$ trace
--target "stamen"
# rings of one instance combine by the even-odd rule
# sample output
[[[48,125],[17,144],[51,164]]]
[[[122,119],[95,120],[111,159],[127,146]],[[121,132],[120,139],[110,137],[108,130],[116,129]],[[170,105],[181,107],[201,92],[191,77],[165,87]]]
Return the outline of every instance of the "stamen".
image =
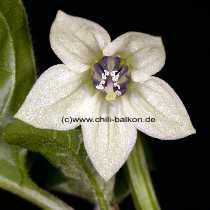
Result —
[[[121,96],[122,95],[127,91],[128,83],[128,66],[126,65],[120,65],[121,61],[122,60],[118,57],[104,56],[99,62],[94,65],[93,74],[93,83],[96,88],[97,89],[105,93],[106,93],[106,95],[105,99],[109,101],[115,100],[117,96]]]
[[[114,76],[115,76],[118,71],[112,71],[110,75],[113,77]]]
[[[107,77],[106,74],[102,73],[102,79],[106,80]]]
[[[103,90],[104,88],[104,86],[100,84],[95,87],[99,90]]]
[[[110,76],[108,75],[110,74],[108,70],[105,69],[104,72],[106,76]]]
[[[117,96],[121,96],[122,95],[121,91],[118,90],[116,91],[115,92]]]
[[[119,74],[115,75],[112,77],[112,79],[115,83],[116,82],[117,82],[119,78]]]
[[[118,87],[116,88],[120,89],[120,85],[116,82],[114,83],[114,87]]]

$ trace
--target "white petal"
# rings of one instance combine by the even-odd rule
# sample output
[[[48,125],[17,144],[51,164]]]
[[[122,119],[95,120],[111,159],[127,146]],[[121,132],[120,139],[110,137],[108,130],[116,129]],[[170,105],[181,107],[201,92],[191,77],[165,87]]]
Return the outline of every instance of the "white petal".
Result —
[[[94,166],[100,175],[106,180],[108,180],[117,172],[127,159],[129,154],[134,146],[136,139],[137,132],[135,128],[128,123],[118,122],[93,122],[91,123],[82,123],[83,138],[86,150]],[[116,102],[109,104],[101,99],[100,100],[100,96],[95,96],[92,100],[87,103],[85,112],[89,114],[85,115],[91,117],[95,118],[96,117],[104,117],[104,118],[108,116],[113,118],[115,117],[123,117],[121,110],[121,106]]]
[[[78,17],[68,15],[61,11],[58,11],[57,15],[54,22],[51,27],[50,38],[51,46],[57,56],[61,59],[63,63],[67,65],[73,70],[82,72],[88,69],[90,64],[97,60],[97,57],[102,55],[102,49],[110,42],[110,38],[108,33],[102,27],[95,23],[91,21]]]
[[[74,117],[79,115],[80,107],[82,107],[84,97],[87,97],[87,93],[85,89],[81,83],[80,75],[75,73],[71,71],[64,65],[57,65],[50,68],[43,73],[36,82],[27,96],[25,101],[15,116],[17,118],[38,128],[49,129],[61,130],[65,130],[72,129],[79,125],[79,123],[62,123],[62,117]]]
[[[151,79],[147,81],[143,84],[139,84],[136,91],[135,90],[126,97],[123,97],[124,112],[126,112],[128,116],[142,118],[144,122],[139,121],[139,122],[134,125],[140,130],[150,136],[161,139],[176,139],[185,137],[196,132],[192,125],[188,114],[181,100],[174,91],[167,83],[160,79],[156,77],[151,77]],[[155,118],[155,122],[145,122],[145,118]]]
[[[163,44],[161,38],[142,33],[136,32],[129,32],[120,36],[108,45],[104,50],[104,55],[120,55],[129,61],[132,70],[131,75],[133,80],[138,82],[142,82],[150,78],[150,76],[156,73],[161,70],[165,63],[165,52]]]

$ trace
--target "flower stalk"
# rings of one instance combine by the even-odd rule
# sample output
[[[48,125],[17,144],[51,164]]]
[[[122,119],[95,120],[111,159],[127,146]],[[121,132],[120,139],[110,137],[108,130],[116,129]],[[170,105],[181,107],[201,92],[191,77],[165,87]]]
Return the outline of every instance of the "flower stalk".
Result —
[[[134,203],[136,210],[160,210],[160,207],[157,199],[155,193],[152,183],[147,164],[146,160],[142,143],[142,138],[143,138],[141,134],[138,135],[138,140],[132,152],[127,161],[127,169],[131,193]]]
[[[112,210],[112,209],[109,204],[104,195],[102,190],[101,190],[99,185],[98,185],[97,181],[94,176],[86,166],[86,172],[88,176],[89,180],[90,181],[92,186],[93,186],[97,200],[97,208],[95,209],[100,210]]]

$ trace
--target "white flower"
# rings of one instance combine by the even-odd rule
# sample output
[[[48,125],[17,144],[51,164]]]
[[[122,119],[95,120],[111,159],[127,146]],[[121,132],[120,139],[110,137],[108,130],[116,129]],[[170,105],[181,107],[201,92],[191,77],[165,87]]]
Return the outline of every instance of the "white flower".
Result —
[[[157,138],[165,140],[182,138],[194,133],[195,131],[185,108],[183,104],[172,88],[164,81],[156,77],[152,76],[159,71],[163,67],[165,60],[165,53],[163,44],[161,38],[137,32],[127,32],[111,42],[109,34],[102,27],[95,23],[85,19],[68,15],[61,11],[59,11],[52,26],[50,34],[50,41],[52,49],[64,64],[57,65],[50,68],[42,74],[33,87],[22,106],[15,117],[28,123],[38,128],[61,130],[69,130],[81,125],[86,150],[94,166],[101,176],[106,180],[110,179],[119,169],[125,162],[135,143],[138,129],[148,135]],[[125,117],[140,118],[144,119],[148,117],[155,118],[155,122],[137,122],[133,123],[129,122],[82,122],[62,123],[62,116],[67,117],[90,117],[94,119],[97,117]]]

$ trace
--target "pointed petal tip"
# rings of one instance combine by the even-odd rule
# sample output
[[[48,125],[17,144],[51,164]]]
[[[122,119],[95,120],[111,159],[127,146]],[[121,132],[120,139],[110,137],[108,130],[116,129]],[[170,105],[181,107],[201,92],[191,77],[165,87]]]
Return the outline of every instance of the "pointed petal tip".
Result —
[[[99,171],[97,171],[102,178],[103,178],[105,182],[107,182],[114,176],[113,172],[112,174],[108,172],[103,173]]]
[[[58,10],[56,14],[56,18],[64,15],[67,15],[64,11],[60,10]]]
[[[183,139],[194,134],[196,134],[196,130],[191,123],[188,128],[184,129],[186,130],[181,132],[183,133],[178,133],[177,136],[170,137],[160,138],[158,139],[163,140],[178,140]]]
[[[65,14],[66,16],[65,12],[61,11],[63,10],[58,10],[55,16],[54,23],[55,21],[56,20],[60,20]]]
[[[65,21],[66,17],[67,18],[72,16],[68,14],[61,10],[58,10],[56,14],[54,22],[56,21],[60,22]]]
[[[190,128],[189,126],[188,136],[191,135],[196,134],[196,130],[192,124],[191,124]]]
[[[95,164],[92,162],[94,167],[97,172],[105,182],[107,182],[114,177],[123,165],[122,163],[121,166],[114,169],[111,166],[110,168],[110,164],[106,163],[105,165],[105,163],[100,165],[100,166]],[[124,163],[126,161],[125,159]],[[109,162],[111,162],[110,160]]]
[[[185,138],[191,135],[196,134],[196,130],[192,124],[190,120],[190,123],[188,127],[187,126],[185,130],[183,130],[183,134],[179,136],[176,138],[174,138],[174,140],[179,139]]]
[[[193,126],[193,130],[191,134],[196,134],[196,130]]]

